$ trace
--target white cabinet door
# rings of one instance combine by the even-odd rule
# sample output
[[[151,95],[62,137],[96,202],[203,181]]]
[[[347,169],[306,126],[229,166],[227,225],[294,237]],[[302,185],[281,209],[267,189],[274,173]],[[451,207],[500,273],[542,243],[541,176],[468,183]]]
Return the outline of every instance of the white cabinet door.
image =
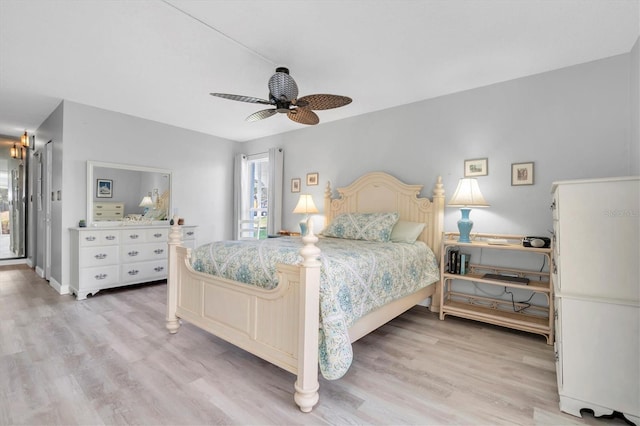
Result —
[[[562,293],[636,301],[640,299],[640,289],[638,278],[638,262],[640,258],[639,230],[640,181],[636,180],[571,182],[558,185],[555,198],[557,215],[559,221],[557,225],[556,260],[560,267],[558,285]]]
[[[562,385],[560,389],[561,407],[565,396],[588,403],[579,408],[587,408],[592,404],[618,411],[638,415],[640,407],[640,308],[636,306],[585,300],[563,297],[560,304],[562,317],[560,334],[562,347],[560,349],[561,368],[558,372],[562,377]]]

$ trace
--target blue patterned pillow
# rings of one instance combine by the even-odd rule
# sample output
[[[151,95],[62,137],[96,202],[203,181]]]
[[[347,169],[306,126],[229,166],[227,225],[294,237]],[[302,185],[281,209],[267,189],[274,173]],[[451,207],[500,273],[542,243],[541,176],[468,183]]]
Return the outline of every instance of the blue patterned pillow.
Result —
[[[395,212],[393,213],[347,213],[341,214],[334,218],[329,226],[322,233],[324,236],[347,239],[386,242],[390,240],[392,230],[399,218],[399,214]]]

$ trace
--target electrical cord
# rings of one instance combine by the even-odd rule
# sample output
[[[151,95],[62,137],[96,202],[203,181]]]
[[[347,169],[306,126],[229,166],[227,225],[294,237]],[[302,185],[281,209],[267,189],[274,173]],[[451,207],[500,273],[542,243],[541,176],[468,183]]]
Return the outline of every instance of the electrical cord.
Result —
[[[505,285],[504,290],[504,294],[508,294],[512,297],[511,298],[513,310],[515,313],[523,311],[531,306],[530,302],[533,298],[536,293],[532,292],[531,296],[526,300],[517,302],[515,300],[514,295],[511,291],[507,290],[507,288]],[[526,306],[519,308],[516,307],[516,303],[523,304],[527,305]]]

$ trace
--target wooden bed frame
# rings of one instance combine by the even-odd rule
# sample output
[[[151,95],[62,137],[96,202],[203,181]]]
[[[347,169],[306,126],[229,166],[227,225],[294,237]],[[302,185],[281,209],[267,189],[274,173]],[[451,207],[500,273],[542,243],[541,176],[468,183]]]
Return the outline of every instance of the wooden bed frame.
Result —
[[[177,333],[181,320],[185,320],[259,357],[296,375],[294,400],[303,412],[310,412],[319,399],[318,358],[320,263],[317,259],[321,250],[314,245],[318,240],[311,225],[309,234],[301,239],[305,245],[300,249],[304,261],[299,265],[277,265],[278,285],[275,289],[269,290],[194,271],[190,265],[191,250],[181,246],[182,231],[180,225],[172,225],[169,237],[167,304],[166,326],[170,333]],[[375,172],[363,175],[347,187],[336,189],[340,197],[333,199],[329,183],[325,192],[325,214],[327,223],[338,214],[350,212],[399,212],[401,220],[426,223],[426,227],[418,239],[430,246],[439,260],[443,225],[444,191],[440,176],[433,191],[433,201],[417,197],[423,185],[408,185],[385,173]],[[434,283],[410,295],[395,301],[361,318],[348,330],[352,343],[430,296],[432,311],[439,311],[439,298],[436,294],[440,283]]]

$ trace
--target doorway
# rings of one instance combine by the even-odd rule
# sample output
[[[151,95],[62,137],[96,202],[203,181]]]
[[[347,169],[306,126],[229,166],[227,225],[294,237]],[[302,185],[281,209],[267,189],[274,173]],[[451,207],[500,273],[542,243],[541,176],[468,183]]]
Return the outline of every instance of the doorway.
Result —
[[[26,258],[26,180],[28,164],[28,150],[22,147],[19,138],[0,135],[0,261]]]

